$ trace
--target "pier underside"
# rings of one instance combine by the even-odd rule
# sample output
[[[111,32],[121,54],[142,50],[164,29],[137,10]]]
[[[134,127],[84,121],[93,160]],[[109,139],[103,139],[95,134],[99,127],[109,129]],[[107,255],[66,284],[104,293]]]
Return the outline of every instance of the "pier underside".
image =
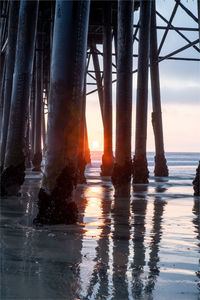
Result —
[[[199,53],[198,43],[199,39],[192,41],[185,35],[184,31],[199,33],[199,6],[197,6],[197,17],[178,0],[175,1],[171,15],[167,19],[157,10],[156,1],[122,1],[92,1],[88,0],[70,1],[4,1],[0,5],[0,88],[1,140],[0,145],[1,179],[1,197],[20,196],[27,168],[32,168],[33,172],[42,172],[41,186],[38,196],[38,213],[33,222],[40,224],[70,224],[78,221],[78,208],[72,197],[78,183],[86,184],[85,167],[90,161],[86,114],[87,97],[94,92],[98,93],[103,129],[103,137],[104,141],[100,174],[102,178],[108,177],[115,189],[115,196],[130,196],[131,184],[149,184],[149,170],[147,158],[147,123],[149,96],[148,90],[151,85],[152,105],[152,122],[155,141],[154,177],[168,177],[167,161],[165,156],[160,83],[159,62],[169,59],[200,61],[198,58],[179,57],[175,56],[191,47]],[[163,56],[161,51],[170,30],[173,30],[188,44]],[[190,28],[173,26],[172,22],[178,9],[182,9],[196,24],[195,28]],[[113,118],[115,94],[116,94],[116,122],[115,147],[113,147]],[[133,76],[137,72],[136,107],[132,107],[133,99]],[[199,195],[199,178],[198,171],[194,182],[195,195]],[[132,123],[132,109],[136,110],[136,120]],[[158,18],[165,22],[166,26],[157,25]],[[133,71],[134,59],[136,59],[137,69]],[[158,37],[158,30],[164,30],[163,35]],[[131,149],[133,137],[135,141],[135,149]],[[134,46],[137,42],[137,53],[133,53]],[[113,88],[116,81],[116,92]],[[137,22],[133,21],[137,15]]]
[[[199,264],[200,242],[200,168],[199,153],[165,152],[165,144],[169,144],[169,137],[179,145],[181,137],[175,134],[176,123],[185,139],[192,133],[195,138],[195,148],[199,141],[199,119],[189,128],[188,119],[193,121],[193,116],[186,108],[183,120],[187,133],[183,130],[180,119],[182,100],[185,91],[189,86],[190,107],[199,100],[194,97],[200,82],[194,80],[194,69],[200,62],[200,1],[166,0],[117,0],[113,1],[79,0],[56,0],[51,1],[33,0],[0,0],[0,198],[1,278],[0,299],[59,300],[92,299],[105,300],[185,300],[200,299],[200,268]],[[183,81],[176,82],[159,66],[164,62],[175,73],[174,61],[186,64],[193,62],[191,81],[187,70]],[[176,93],[171,99],[179,95],[175,110],[173,101],[174,124],[167,122],[169,102],[163,94],[166,81]],[[102,151],[90,151],[91,132],[95,127],[94,142],[98,144],[97,130],[102,127]],[[151,118],[153,152],[147,151],[147,139],[149,114]],[[91,98],[93,106],[101,117],[90,124],[88,107]],[[182,77],[184,68],[177,71]],[[185,23],[186,15],[190,20]],[[171,40],[170,33],[174,34]]]

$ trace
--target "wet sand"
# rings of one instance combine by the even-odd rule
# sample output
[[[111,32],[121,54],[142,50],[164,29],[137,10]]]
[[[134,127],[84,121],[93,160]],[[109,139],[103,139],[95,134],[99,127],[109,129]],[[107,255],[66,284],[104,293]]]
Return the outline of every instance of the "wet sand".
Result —
[[[74,196],[79,208],[79,222],[75,225],[66,225],[46,226],[37,228],[32,225],[32,221],[37,212],[36,200],[41,178],[40,173],[28,171],[20,198],[15,197],[5,198],[1,200],[1,292],[1,299],[40,299],[44,300],[61,299],[152,299],[188,300],[200,299],[200,197],[193,197],[192,181],[194,169],[182,167],[170,167],[170,177],[165,179],[151,177],[149,186],[137,185],[131,189],[131,198],[115,199],[113,188],[108,178],[100,179],[99,174],[99,166],[95,164],[87,169],[87,184],[78,186]]]

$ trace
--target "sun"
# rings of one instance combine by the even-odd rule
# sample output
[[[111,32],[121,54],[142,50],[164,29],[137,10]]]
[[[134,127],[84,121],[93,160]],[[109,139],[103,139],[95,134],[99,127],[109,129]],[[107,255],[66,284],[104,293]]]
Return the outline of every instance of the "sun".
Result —
[[[92,149],[94,150],[98,150],[99,148],[99,142],[97,141],[93,141],[92,144]]]

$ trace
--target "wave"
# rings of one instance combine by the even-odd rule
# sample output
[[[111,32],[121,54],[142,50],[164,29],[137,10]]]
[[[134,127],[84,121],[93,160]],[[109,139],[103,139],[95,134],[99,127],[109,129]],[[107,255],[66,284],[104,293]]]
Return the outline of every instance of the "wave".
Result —
[[[200,153],[194,152],[167,152],[165,153],[166,157],[168,166],[197,166],[200,159]],[[92,162],[98,165],[102,163],[101,162],[103,151],[91,151],[91,156]],[[149,167],[154,165],[154,159],[155,153],[153,152],[147,152],[147,157]],[[132,157],[134,156],[134,152],[132,152]]]

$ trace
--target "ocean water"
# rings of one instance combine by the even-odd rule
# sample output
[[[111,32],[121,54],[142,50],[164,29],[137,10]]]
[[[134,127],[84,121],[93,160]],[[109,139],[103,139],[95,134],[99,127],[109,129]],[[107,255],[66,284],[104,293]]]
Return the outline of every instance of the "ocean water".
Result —
[[[1,218],[0,226],[1,248],[1,286],[0,299],[39,299],[43,300],[60,299],[154,299],[158,300],[167,299],[184,299],[188,300],[200,299],[200,197],[193,197],[192,181],[200,158],[200,153],[166,153],[170,174],[169,178],[154,178],[153,173],[153,153],[148,153],[148,161],[150,172],[150,183],[146,185],[135,185],[131,187],[131,198],[115,198],[113,187],[108,176],[103,178],[99,176],[102,152],[92,152],[92,165],[86,168],[87,184],[78,186],[73,196],[79,208],[79,222],[75,225],[63,225],[35,227],[31,223],[37,212],[37,194],[40,186],[41,174],[32,172],[28,170],[21,197],[1,198]]]

